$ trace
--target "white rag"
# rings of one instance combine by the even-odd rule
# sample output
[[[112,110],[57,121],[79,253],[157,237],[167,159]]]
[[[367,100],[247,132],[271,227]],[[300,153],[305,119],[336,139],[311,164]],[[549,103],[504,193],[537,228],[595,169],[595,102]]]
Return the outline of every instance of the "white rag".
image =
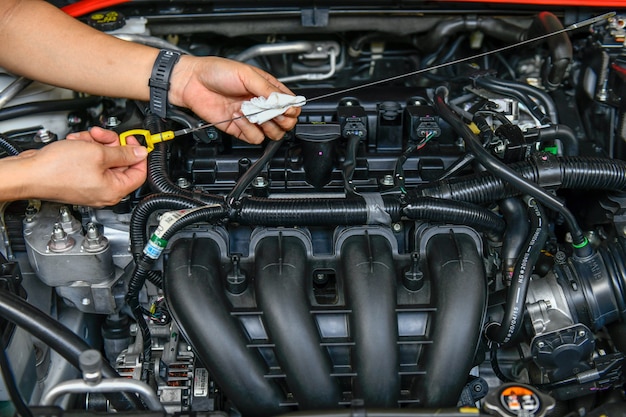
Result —
[[[267,98],[263,97],[256,97],[242,103],[241,107],[241,111],[251,123],[261,124],[273,118],[286,112],[291,107],[302,107],[306,102],[305,96],[294,96],[281,93],[273,92]]]

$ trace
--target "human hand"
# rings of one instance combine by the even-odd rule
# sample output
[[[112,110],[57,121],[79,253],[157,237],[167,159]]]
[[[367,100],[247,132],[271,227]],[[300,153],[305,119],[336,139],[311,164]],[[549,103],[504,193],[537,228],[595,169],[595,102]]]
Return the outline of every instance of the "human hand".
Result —
[[[147,170],[146,158],[148,152],[132,137],[128,137],[128,146],[122,147],[119,143],[119,138],[115,132],[95,127],[88,132],[81,132],[68,135],[67,139],[47,145],[41,149],[26,151],[11,159],[25,169],[23,198],[36,198],[79,205],[98,206],[114,205],[145,182]]]
[[[188,108],[208,122],[216,123],[235,118],[239,119],[216,125],[220,130],[251,143],[261,143],[265,136],[275,140],[281,139],[287,131],[295,126],[301,108],[293,107],[287,110],[284,114],[262,124],[260,126],[249,122],[245,117],[241,117],[240,107],[243,102],[259,96],[267,97],[273,92],[293,94],[290,90],[268,73],[252,66],[228,59],[216,57],[204,57],[182,56],[174,68],[170,81],[169,103]]]

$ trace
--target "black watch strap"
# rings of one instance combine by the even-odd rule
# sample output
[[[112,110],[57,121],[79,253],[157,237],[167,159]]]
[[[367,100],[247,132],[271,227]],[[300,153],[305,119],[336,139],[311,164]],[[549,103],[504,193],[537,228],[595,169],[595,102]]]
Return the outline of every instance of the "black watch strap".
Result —
[[[167,109],[167,97],[170,84],[169,81],[173,67],[178,61],[181,55],[179,52],[168,50],[161,50],[158,55],[153,67],[149,82],[150,92],[150,108],[151,112],[159,117],[165,117]]]

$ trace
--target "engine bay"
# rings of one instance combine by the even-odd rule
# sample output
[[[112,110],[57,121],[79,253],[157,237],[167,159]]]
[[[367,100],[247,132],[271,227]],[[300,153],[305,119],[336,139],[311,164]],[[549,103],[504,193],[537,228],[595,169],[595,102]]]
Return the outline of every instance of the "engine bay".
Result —
[[[382,5],[375,2],[297,6],[288,3],[154,2],[133,1],[75,16],[91,26],[126,40],[195,55],[215,55],[248,63],[269,72],[306,100],[296,127],[281,140],[250,145],[211,127],[156,145],[149,156],[147,183],[115,206],[95,208],[35,200],[3,203],[0,219],[0,323],[3,345],[21,394],[38,415],[79,415],[117,411],[135,415],[306,416],[382,415],[624,416],[626,330],[626,10],[582,24],[611,10],[599,7],[476,5],[431,2]],[[0,151],[3,158],[63,139],[67,134],[99,126],[120,133],[141,127],[153,133],[202,126],[205,122],[189,111],[171,107],[163,119],[151,113],[146,102],[90,96],[0,73]],[[0,379],[0,410],[11,410],[10,395]]]

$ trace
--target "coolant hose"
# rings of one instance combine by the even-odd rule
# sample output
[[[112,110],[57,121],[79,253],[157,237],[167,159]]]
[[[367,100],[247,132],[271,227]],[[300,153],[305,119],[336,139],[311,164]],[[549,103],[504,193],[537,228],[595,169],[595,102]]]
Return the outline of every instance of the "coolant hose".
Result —
[[[58,353],[79,370],[79,357],[81,353],[92,348],[85,341],[59,322],[18,296],[0,289],[0,316],[24,329]],[[146,409],[136,396],[125,393],[107,396],[119,412],[132,409]],[[101,371],[104,378],[120,378],[119,374],[107,361],[103,361]]]
[[[534,267],[548,238],[548,225],[541,206],[533,200],[529,200],[527,213],[531,223],[530,232],[524,246],[524,250],[516,263],[508,292],[507,300],[504,318],[500,324],[493,322],[488,324],[486,331],[488,339],[504,346],[515,339],[522,326],[527,294]]]
[[[515,263],[523,247],[530,228],[526,214],[525,204],[518,198],[511,197],[502,200],[498,203],[500,211],[504,218],[506,225],[502,246],[501,254],[502,262],[502,270],[503,274],[513,273]],[[504,281],[508,281],[508,276]]]
[[[591,249],[576,219],[563,203],[536,184],[527,180],[509,167],[498,160],[482,147],[478,139],[469,127],[451,109],[446,102],[448,91],[444,86],[436,89],[434,100],[435,107],[438,113],[445,121],[449,123],[456,132],[461,135],[470,151],[476,156],[477,160],[484,166],[486,170],[504,180],[523,193],[532,196],[547,207],[559,213],[563,216],[572,236],[572,245],[581,256],[588,255]]]
[[[6,152],[8,156],[15,156],[21,153],[21,149],[11,141],[4,134],[0,134],[0,150],[2,150]]]
[[[447,39],[461,32],[472,32],[478,30],[486,34],[508,43],[512,43],[519,42],[525,34],[524,29],[513,25],[501,19],[489,17],[469,15],[442,20],[435,26],[427,32],[425,36],[418,38],[417,47],[423,50],[430,51],[434,50]]]
[[[557,35],[549,36],[546,41],[550,50],[550,57],[546,61],[542,77],[545,87],[549,90],[555,90],[563,81],[567,72],[568,67],[573,57],[573,50],[570,38],[567,33],[562,32]],[[537,15],[527,32],[525,39],[530,39],[565,29],[557,17],[552,13],[543,11]]]

